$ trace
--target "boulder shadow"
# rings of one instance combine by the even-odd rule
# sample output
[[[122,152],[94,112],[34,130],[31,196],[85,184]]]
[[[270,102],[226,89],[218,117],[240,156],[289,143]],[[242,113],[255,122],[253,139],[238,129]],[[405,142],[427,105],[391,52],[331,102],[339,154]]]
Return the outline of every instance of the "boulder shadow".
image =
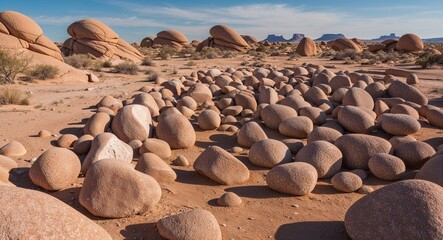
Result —
[[[156,229],[156,224],[155,222],[153,223],[143,223],[127,225],[124,229],[120,231],[120,233],[125,240],[141,239],[146,240],[161,240],[163,239],[158,232],[157,227]]]
[[[297,197],[290,195],[286,194],[277,192],[273,190],[269,187],[264,185],[249,185],[251,186],[246,186],[230,187],[225,189],[226,192],[233,192],[239,196],[242,197],[252,198],[259,199],[273,198],[292,197]]]
[[[176,182],[195,185],[214,186],[216,186],[221,185],[201,175],[195,171],[190,171],[179,169],[174,169],[175,173],[176,171],[177,177]]]
[[[253,164],[249,161],[249,156],[247,155],[241,155],[243,156],[238,155],[238,156],[235,157],[240,160],[249,170],[271,170],[268,168],[260,167]]]
[[[82,135],[83,127],[68,127],[70,128],[65,128],[59,131],[61,132],[58,133],[63,134],[72,134],[77,136],[81,136]]]
[[[215,207],[224,207],[219,205],[218,204],[217,202],[218,198],[213,198],[215,199],[212,199],[207,202],[208,204],[209,205]]]
[[[313,240],[321,239],[324,240],[328,239],[335,240],[346,240],[350,239],[345,230],[344,223],[343,221],[312,221],[308,222],[300,222],[285,224],[280,226],[277,230],[275,234],[275,240],[292,240],[296,239]]]
[[[29,176],[29,167],[18,167],[20,168],[15,168],[10,171],[8,180],[16,186],[22,188],[36,190],[38,190],[38,186],[34,185]]]
[[[435,149],[442,144],[443,144],[443,137],[433,137],[435,138],[431,138],[424,141],[426,143],[430,145]]]
[[[317,184],[312,192],[312,193],[322,195],[328,194],[329,195],[336,194],[340,194],[343,192],[340,192],[337,190],[331,185],[329,185]]]

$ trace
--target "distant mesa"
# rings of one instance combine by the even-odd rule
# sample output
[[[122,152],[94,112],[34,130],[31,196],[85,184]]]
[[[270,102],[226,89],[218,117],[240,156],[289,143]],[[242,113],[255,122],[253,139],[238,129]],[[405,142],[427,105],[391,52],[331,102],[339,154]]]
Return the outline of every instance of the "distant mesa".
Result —
[[[140,52],[118,36],[113,30],[103,23],[94,19],[85,19],[74,22],[67,29],[68,34],[72,37],[63,42],[62,52],[68,56],[76,54],[89,54],[95,57],[116,60],[116,59],[129,60],[135,62],[140,62],[143,56]]]
[[[386,40],[395,39],[397,40],[401,37],[397,36],[396,35],[395,33],[391,33],[390,35],[383,35],[378,38],[369,40],[367,41],[381,42]]]
[[[339,33],[337,34],[323,34],[320,38],[313,40],[316,41],[334,41],[341,38],[345,38],[345,36],[343,34]]]
[[[43,64],[55,66],[59,69],[59,74],[55,77],[62,80],[62,82],[69,81],[88,81],[89,77],[86,71],[76,69],[63,62],[63,58],[60,50],[53,42],[44,35],[43,31],[37,23],[27,16],[14,11],[5,11],[0,13],[0,49],[3,49],[9,52],[18,52],[23,53],[24,57],[28,57],[32,58],[31,65]]]
[[[249,44],[244,40],[242,36],[238,34],[235,30],[228,26],[224,25],[216,25],[210,29],[210,33],[211,37],[208,38],[202,42],[197,46],[196,51],[200,51],[207,47],[211,47],[218,48],[222,50],[235,51],[243,52],[250,48]]]
[[[278,42],[298,42],[302,40],[305,36],[304,34],[296,33],[294,34],[293,34],[292,38],[288,39],[285,39],[282,35],[278,36],[274,34],[272,34],[268,35],[266,39],[263,40],[263,42],[266,41],[271,43]]]

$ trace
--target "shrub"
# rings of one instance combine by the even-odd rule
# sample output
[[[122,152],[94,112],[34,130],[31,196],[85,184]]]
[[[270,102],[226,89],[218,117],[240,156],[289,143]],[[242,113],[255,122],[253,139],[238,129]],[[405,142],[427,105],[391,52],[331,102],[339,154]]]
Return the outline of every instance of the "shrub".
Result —
[[[17,74],[25,72],[29,67],[29,65],[31,60],[32,59],[23,57],[21,53],[10,54],[0,49],[0,84],[5,84],[14,83],[16,78]]]
[[[438,54],[434,55],[427,53],[425,53],[421,55],[420,56],[416,61],[415,64],[418,65],[420,65],[423,69],[428,68],[432,68],[434,65],[439,64],[443,64],[443,54]]]
[[[172,57],[176,51],[175,49],[169,46],[163,46],[160,50],[158,54],[158,58],[159,56],[162,60],[166,60],[172,58]]]
[[[91,67],[94,63],[94,59],[89,56],[90,55],[82,54],[75,54],[70,56],[64,57],[65,64],[66,63],[76,68],[81,69],[86,69]]]
[[[33,79],[37,79],[41,80],[52,79],[56,77],[59,72],[59,70],[56,66],[44,64],[37,64],[39,65],[35,65],[31,70],[29,70],[27,75]]]
[[[125,74],[136,75],[139,69],[137,65],[134,63],[130,61],[125,61],[123,62],[118,64],[113,67],[114,71],[114,72],[119,73]]]
[[[111,68],[113,65],[112,61],[108,60],[106,60],[102,62],[102,67],[107,68]]]
[[[141,65],[146,66],[155,66],[155,64],[150,58],[146,57],[145,56],[142,60],[142,61]]]
[[[5,88],[0,91],[0,105],[6,105],[10,104],[19,105],[30,105],[29,101],[30,95],[25,93],[22,91],[17,89],[13,89]]]
[[[160,75],[156,72],[152,70],[148,70],[144,73],[147,75],[146,81],[151,82],[151,81],[155,81],[159,76]]]

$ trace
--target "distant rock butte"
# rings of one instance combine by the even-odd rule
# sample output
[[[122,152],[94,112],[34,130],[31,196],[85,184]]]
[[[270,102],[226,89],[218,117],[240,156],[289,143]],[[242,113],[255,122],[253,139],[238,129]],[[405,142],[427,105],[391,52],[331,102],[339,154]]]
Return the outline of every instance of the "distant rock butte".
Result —
[[[264,41],[273,42],[297,42],[304,38],[305,36],[304,34],[296,33],[294,34],[293,34],[292,38],[289,39],[285,39],[282,35],[278,36],[274,34],[272,34],[268,35],[266,39],[262,40]]]
[[[317,41],[332,41],[336,40],[340,38],[345,38],[345,36],[343,34],[339,33],[337,34],[324,34],[319,38],[314,40]]]

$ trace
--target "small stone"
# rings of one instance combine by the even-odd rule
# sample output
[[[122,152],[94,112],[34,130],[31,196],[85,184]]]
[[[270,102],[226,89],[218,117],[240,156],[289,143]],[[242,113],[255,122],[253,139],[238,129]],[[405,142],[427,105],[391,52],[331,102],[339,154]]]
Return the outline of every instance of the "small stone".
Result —
[[[187,159],[183,155],[179,155],[177,158],[172,161],[173,165],[178,166],[189,166],[189,163]]]
[[[233,147],[231,150],[232,153],[239,153],[243,151],[244,149],[240,147],[236,146],[237,147]]]
[[[218,199],[217,200],[217,204],[221,206],[230,207],[238,206],[242,204],[242,201],[240,197],[236,194],[232,192],[228,192],[224,194]]]

